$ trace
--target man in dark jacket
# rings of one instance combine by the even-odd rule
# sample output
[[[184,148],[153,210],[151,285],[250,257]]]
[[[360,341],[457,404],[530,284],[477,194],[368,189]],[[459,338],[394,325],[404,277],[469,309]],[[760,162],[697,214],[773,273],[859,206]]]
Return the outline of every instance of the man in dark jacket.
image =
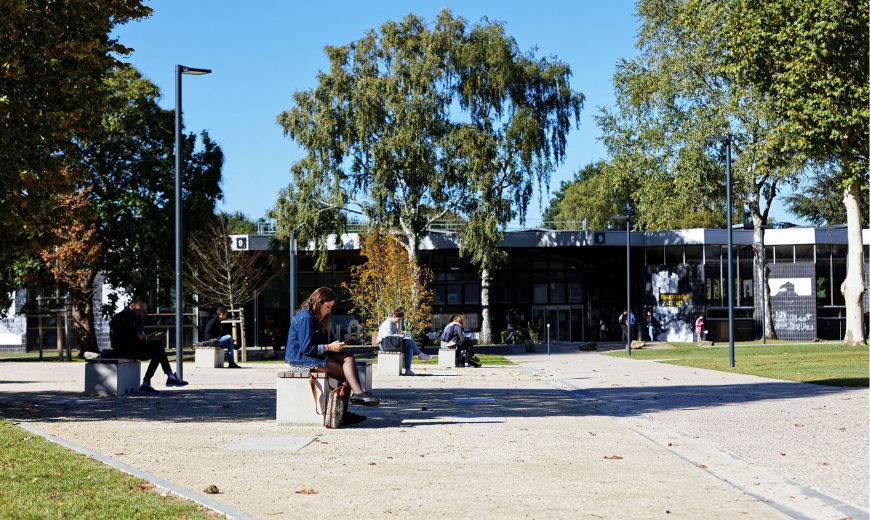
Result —
[[[180,379],[171,369],[166,352],[160,340],[156,338],[164,333],[160,332],[149,334],[145,334],[143,317],[146,307],[144,299],[140,296],[136,296],[126,308],[114,316],[110,322],[110,328],[111,352],[103,352],[103,357],[126,358],[150,361],[141,385],[139,391],[145,393],[159,393],[151,385],[151,380],[159,364],[167,377],[166,386],[184,386],[188,383]]]
[[[233,341],[231,335],[223,335],[221,327],[222,321],[226,319],[228,314],[226,307],[220,306],[207,324],[204,333],[205,342],[208,344],[223,347],[226,351],[226,357],[229,368],[241,368],[235,361],[234,356]]]

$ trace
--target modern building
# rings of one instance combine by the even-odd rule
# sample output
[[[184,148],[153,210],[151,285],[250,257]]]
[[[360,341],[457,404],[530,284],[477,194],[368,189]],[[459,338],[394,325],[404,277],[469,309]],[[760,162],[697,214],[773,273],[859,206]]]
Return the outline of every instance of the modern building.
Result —
[[[505,328],[509,314],[520,324],[538,324],[543,336],[549,323],[550,340],[577,341],[621,338],[617,318],[626,305],[626,279],[630,279],[632,311],[639,320],[648,309],[652,311],[658,323],[655,340],[692,341],[691,325],[699,313],[705,312],[709,340],[727,340],[727,229],[697,229],[630,233],[630,254],[626,255],[626,231],[557,231],[543,228],[509,232],[500,247],[509,252],[507,263],[493,273],[489,305],[496,340]],[[846,275],[846,227],[804,228],[766,229],[765,240],[774,326],[781,340],[842,339],[845,328],[845,308],[840,286]],[[470,330],[479,329],[483,304],[480,299],[481,278],[478,269],[458,256],[457,234],[433,229],[420,246],[420,260],[433,271],[433,329],[439,329],[451,314],[465,313]],[[761,337],[763,304],[753,269],[752,229],[733,229],[733,258],[735,341]],[[357,234],[342,235],[338,246],[330,245],[328,269],[315,272],[313,256],[300,252],[297,275],[298,303],[318,286],[340,287],[342,282],[350,282],[349,267],[360,262]],[[289,316],[289,277],[286,273],[256,299],[247,314],[256,316],[257,324],[251,343],[267,344],[266,337],[275,337],[279,344]],[[341,301],[334,311],[337,335],[347,334],[349,303]],[[271,239],[266,228],[264,234],[240,237],[245,249],[267,249]],[[864,245],[866,260],[868,235],[865,230]],[[648,340],[645,326],[638,333]]]
[[[618,317],[626,306],[627,277],[630,281],[632,311],[640,322],[647,309],[653,312],[657,322],[656,340],[692,341],[691,326],[699,313],[705,313],[709,340],[727,341],[727,230],[697,229],[630,233],[630,247],[626,248],[627,234],[624,230],[572,231],[529,229],[509,232],[500,246],[509,253],[507,262],[493,273],[489,302],[494,340],[498,341],[510,316],[516,325],[536,325],[544,338],[548,327],[551,341],[620,340]],[[766,229],[765,237],[773,319],[778,338],[798,340],[842,339],[845,329],[845,308],[840,286],[846,275],[847,236],[845,227]],[[452,314],[463,313],[469,330],[479,330],[482,309],[480,273],[476,267],[459,257],[456,233],[433,229],[421,244],[419,258],[433,273],[433,330],[440,330]],[[342,282],[350,282],[349,267],[361,262],[358,233],[351,233],[330,241],[327,269],[315,271],[313,253],[300,251],[297,264],[297,302],[301,302],[315,287],[328,286],[338,290],[340,299],[333,312],[334,334],[340,338],[355,332],[356,320],[341,289]],[[752,229],[734,229],[733,233],[735,341],[761,338],[763,303],[753,271]],[[284,345],[289,318],[289,273],[284,272],[246,307],[247,345]],[[15,313],[27,305],[27,291],[19,291],[8,317],[0,322],[0,351],[15,352],[34,349],[35,344],[54,345],[55,323]],[[240,252],[271,249],[272,228],[264,224],[257,235],[233,236],[233,247]],[[105,322],[98,320],[99,340],[106,342]],[[867,245],[870,234],[864,230],[864,259],[870,258]],[[633,334],[647,340],[646,327],[638,327]],[[99,286],[94,299],[104,299],[104,289]],[[207,315],[205,308],[193,313]],[[865,312],[869,304],[865,293]]]

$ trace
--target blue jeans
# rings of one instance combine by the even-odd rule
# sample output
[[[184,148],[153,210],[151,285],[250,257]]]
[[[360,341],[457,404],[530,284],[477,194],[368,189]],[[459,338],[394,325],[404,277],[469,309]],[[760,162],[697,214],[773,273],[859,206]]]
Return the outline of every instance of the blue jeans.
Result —
[[[226,355],[227,361],[231,363],[234,362],[233,347],[233,343],[232,336],[228,335],[224,335],[218,339],[219,346],[226,350]]]
[[[415,342],[409,338],[404,338],[404,346],[403,350],[405,355],[404,360],[405,369],[406,371],[411,369],[412,361],[412,357],[421,353],[421,350],[417,347]]]

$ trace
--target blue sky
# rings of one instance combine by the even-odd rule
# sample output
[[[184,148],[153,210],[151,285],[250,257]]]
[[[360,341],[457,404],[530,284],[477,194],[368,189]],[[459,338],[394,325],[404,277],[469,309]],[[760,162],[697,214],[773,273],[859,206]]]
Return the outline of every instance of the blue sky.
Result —
[[[273,0],[159,0],[147,2],[155,11],[151,17],[115,30],[123,44],[135,50],[127,60],[162,90],[161,106],[174,108],[174,64],[213,69],[212,75],[183,77],[183,112],[186,129],[198,131],[205,128],[226,153],[223,177],[224,202],[218,208],[228,212],[240,211],[256,220],[275,204],[279,190],[290,182],[289,166],[304,155],[301,149],[283,134],[275,119],[279,113],[290,108],[292,92],[315,87],[317,72],[327,66],[323,46],[349,43],[387,20],[397,20],[412,12],[429,21],[445,6],[472,23],[484,17],[505,23],[507,33],[513,36],[522,50],[537,48],[537,56],[555,56],[572,66],[572,87],[586,96],[579,129],[573,129],[569,137],[566,161],[554,174],[550,186],[551,193],[581,166],[607,157],[593,118],[601,108],[613,104],[612,76],[619,59],[635,56],[634,42],[639,23],[634,16],[634,2],[626,0],[598,1],[424,1],[357,0],[297,2]],[[542,210],[535,201],[529,209],[529,226],[539,221]],[[778,220],[789,220],[779,205],[771,211]],[[544,208],[549,196],[543,193]]]

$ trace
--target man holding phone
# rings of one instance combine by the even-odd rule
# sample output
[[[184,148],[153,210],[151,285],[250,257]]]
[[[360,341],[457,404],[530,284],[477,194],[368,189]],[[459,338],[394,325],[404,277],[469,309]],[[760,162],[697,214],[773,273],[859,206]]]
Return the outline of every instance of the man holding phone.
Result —
[[[151,385],[151,379],[159,365],[167,376],[166,386],[184,386],[188,383],[180,379],[172,370],[162,341],[158,338],[165,334],[161,332],[146,334],[144,330],[144,321],[143,317],[147,305],[141,296],[135,296],[127,307],[112,318],[110,322],[110,329],[111,351],[102,353],[103,357],[126,358],[150,361],[141,385],[139,391],[145,393],[159,393]]]

